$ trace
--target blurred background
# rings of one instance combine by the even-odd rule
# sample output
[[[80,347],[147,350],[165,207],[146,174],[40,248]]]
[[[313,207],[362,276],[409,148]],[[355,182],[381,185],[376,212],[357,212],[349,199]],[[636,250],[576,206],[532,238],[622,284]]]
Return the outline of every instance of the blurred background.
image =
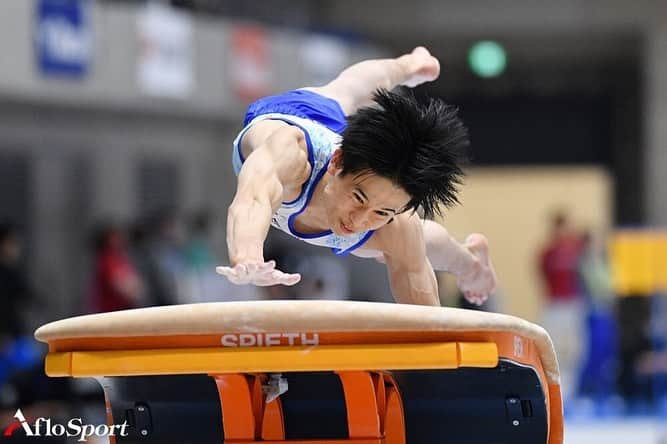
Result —
[[[32,339],[32,330],[46,322],[79,314],[165,304],[271,298],[316,298],[391,301],[384,266],[368,260],[332,257],[327,251],[289,240],[273,229],[267,244],[267,258],[275,258],[287,271],[303,273],[304,281],[293,289],[234,287],[213,272],[216,264],[226,264],[225,223],[236,182],[231,165],[231,143],[240,129],[246,105],[258,97],[290,89],[325,84],[347,65],[368,58],[395,57],[424,44],[442,62],[441,79],[417,89],[418,96],[439,96],[458,106],[472,134],[471,163],[459,207],[447,212],[441,222],[461,240],[475,230],[488,236],[500,281],[500,290],[482,309],[511,313],[542,325],[551,333],[562,365],[568,444],[598,442],[666,443],[667,439],[667,207],[664,180],[667,170],[667,4],[662,0],[404,0],[286,0],[2,0],[0,8],[0,431],[10,424],[18,406],[33,416],[70,417],[75,413],[104,424],[103,400],[95,381],[48,380],[42,374],[43,347]],[[465,306],[450,276],[440,276],[442,305]]]

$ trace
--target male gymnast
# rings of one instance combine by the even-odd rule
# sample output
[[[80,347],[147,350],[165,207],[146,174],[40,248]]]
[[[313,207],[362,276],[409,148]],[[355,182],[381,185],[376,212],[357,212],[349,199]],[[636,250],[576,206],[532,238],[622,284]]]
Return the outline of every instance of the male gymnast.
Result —
[[[496,287],[496,277],[489,257],[487,240],[482,234],[471,234],[461,245],[439,224],[421,218],[416,211],[421,206],[426,219],[457,202],[457,191],[463,177],[462,164],[469,141],[466,128],[457,116],[457,110],[437,99],[421,104],[413,97],[390,92],[398,85],[413,87],[439,77],[439,61],[423,47],[417,47],[410,53],[394,59],[367,60],[348,67],[333,81],[322,87],[310,87],[260,99],[249,106],[242,130],[233,144],[233,165],[238,178],[236,194],[228,210],[227,241],[231,265],[216,268],[234,284],[275,285],[295,285],[301,276],[276,269],[275,261],[265,261],[263,246],[270,225],[308,243],[331,248],[335,254],[374,258],[386,264],[394,298],[398,303],[440,305],[434,269],[450,272],[456,276],[458,286],[469,301],[480,305]]]

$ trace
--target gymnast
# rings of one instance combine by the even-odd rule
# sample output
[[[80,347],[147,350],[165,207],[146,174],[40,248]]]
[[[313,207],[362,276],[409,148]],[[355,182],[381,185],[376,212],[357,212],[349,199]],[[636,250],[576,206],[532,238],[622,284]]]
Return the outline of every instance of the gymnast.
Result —
[[[263,245],[271,225],[302,241],[330,248],[338,255],[350,254],[375,259],[386,265],[394,298],[398,303],[440,305],[434,269],[446,271],[456,276],[459,289],[470,302],[482,304],[496,287],[496,276],[489,256],[487,239],[481,234],[470,234],[464,243],[459,243],[439,224],[421,218],[417,211],[420,206],[426,219],[458,202],[457,193],[463,177],[462,166],[469,143],[467,131],[454,108],[434,98],[423,104],[409,94],[391,92],[397,86],[413,87],[438,78],[440,69],[439,62],[425,47],[417,47],[410,53],[394,59],[367,60],[350,66],[326,86],[304,88],[261,99],[249,105],[242,130],[234,141],[233,164],[238,180],[236,194],[228,210],[227,241],[231,266],[217,266],[217,271],[235,284],[274,285],[295,285],[301,276],[276,269],[275,260],[265,261]]]

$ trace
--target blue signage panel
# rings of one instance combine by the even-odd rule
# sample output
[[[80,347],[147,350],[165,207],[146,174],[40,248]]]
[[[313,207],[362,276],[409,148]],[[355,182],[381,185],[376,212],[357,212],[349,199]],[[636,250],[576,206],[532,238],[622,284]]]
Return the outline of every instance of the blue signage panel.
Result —
[[[90,2],[86,0],[37,0],[35,46],[37,64],[40,72],[45,75],[53,75],[73,77],[83,77],[88,71],[92,54],[92,34],[90,28],[90,16],[89,12]]]

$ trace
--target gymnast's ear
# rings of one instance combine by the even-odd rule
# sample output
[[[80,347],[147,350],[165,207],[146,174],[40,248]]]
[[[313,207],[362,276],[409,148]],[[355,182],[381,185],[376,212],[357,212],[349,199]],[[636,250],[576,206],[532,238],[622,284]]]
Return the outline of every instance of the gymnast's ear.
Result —
[[[327,172],[331,174],[335,175],[342,171],[343,167],[342,156],[342,150],[338,147],[333,153],[328,165]]]

